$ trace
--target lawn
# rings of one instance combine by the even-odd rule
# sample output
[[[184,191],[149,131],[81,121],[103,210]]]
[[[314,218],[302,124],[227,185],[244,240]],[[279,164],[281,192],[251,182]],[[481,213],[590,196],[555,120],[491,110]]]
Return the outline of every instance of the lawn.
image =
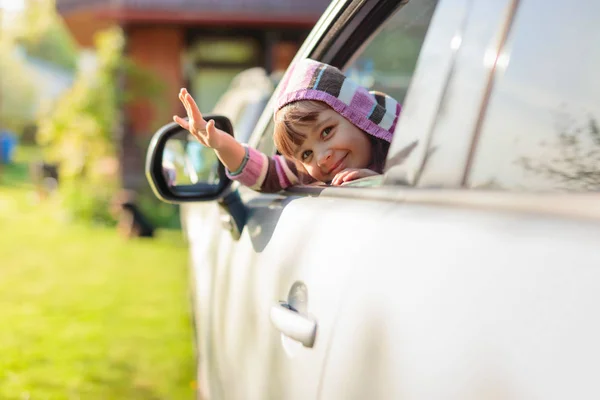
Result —
[[[16,153],[18,164],[4,168],[0,175],[0,352],[0,399],[192,399],[194,372],[193,339],[190,315],[188,289],[187,250],[179,231],[159,231],[158,238],[128,241],[118,236],[115,229],[64,223],[55,200],[36,201],[31,186],[26,180],[25,152]]]

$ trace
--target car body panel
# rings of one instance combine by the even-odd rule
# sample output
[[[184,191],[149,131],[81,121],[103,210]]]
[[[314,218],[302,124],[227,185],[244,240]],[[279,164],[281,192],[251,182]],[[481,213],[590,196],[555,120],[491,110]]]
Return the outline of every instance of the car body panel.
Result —
[[[320,398],[360,399],[365,398],[444,399],[515,398],[539,399],[597,398],[600,394],[596,381],[597,364],[600,357],[600,320],[594,310],[600,298],[600,253],[596,250],[600,227],[598,220],[586,221],[539,212],[524,212],[409,203],[395,207],[387,217],[397,223],[392,235],[381,235],[381,245],[389,250],[373,254],[368,265],[359,262],[337,323]],[[520,204],[524,199],[515,196],[512,201]]]
[[[372,203],[360,203],[353,200],[304,197],[282,202],[275,198],[267,205],[249,203],[250,219],[239,243],[223,241],[220,245],[220,257],[213,288],[214,294],[211,345],[220,352],[217,362],[223,387],[223,397],[252,399],[273,398],[300,399],[317,397],[320,379],[341,298],[347,281],[353,272],[354,261],[364,250],[362,245],[378,232],[382,223],[386,220],[386,211],[394,205],[384,203],[376,210],[372,210]],[[290,290],[296,282],[303,282],[308,289],[308,314],[314,317],[318,323],[316,343],[312,349],[285,342],[269,321],[270,309],[280,300],[286,300]],[[370,215],[368,219],[347,219],[347,214]],[[377,245],[368,251],[378,252]]]

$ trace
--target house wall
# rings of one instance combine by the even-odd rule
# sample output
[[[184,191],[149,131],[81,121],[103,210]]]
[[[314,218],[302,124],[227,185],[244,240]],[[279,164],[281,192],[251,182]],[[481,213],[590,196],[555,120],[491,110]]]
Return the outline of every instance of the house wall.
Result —
[[[185,46],[184,31],[175,27],[139,26],[125,28],[127,40],[126,53],[137,65],[152,73],[159,79],[164,89],[164,96],[159,107],[153,106],[150,100],[138,100],[128,106],[124,111],[124,125],[122,129],[120,148],[120,158],[123,187],[136,190],[147,186],[144,174],[145,151],[152,135],[157,128],[171,121],[174,114],[183,115],[184,111],[183,107],[179,101],[177,95],[184,82],[181,56]]]
[[[175,27],[149,27],[135,27],[127,29],[127,54],[138,65],[152,72],[161,80],[165,90],[163,99],[165,108],[158,110],[152,107],[149,101],[138,101],[127,109],[126,119],[129,123],[130,128],[135,135],[149,136],[156,127],[169,122],[173,114],[179,114],[184,111],[178,99],[177,94],[184,83],[183,71],[181,57],[185,47],[183,30]]]

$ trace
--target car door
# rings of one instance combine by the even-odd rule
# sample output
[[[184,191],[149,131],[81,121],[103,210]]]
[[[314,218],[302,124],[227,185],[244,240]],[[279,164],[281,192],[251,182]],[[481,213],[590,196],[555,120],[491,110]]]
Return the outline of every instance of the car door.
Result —
[[[276,234],[274,231],[284,208],[289,202],[283,196],[259,194],[240,186],[239,191],[248,210],[248,223],[240,237],[233,237],[227,224],[222,223],[224,213],[216,203],[183,204],[181,208],[183,225],[190,245],[191,274],[198,361],[198,391],[201,398],[280,398],[284,394],[295,393],[300,396],[314,397],[326,344],[327,335],[331,327],[345,272],[339,268],[326,276],[334,281],[311,282],[310,274],[323,264],[317,260],[300,262],[292,251],[309,239],[310,227],[304,225],[307,219],[298,219],[297,215],[308,215],[307,211],[286,212],[290,226],[301,224]],[[313,349],[296,348],[298,344],[284,338],[272,327],[269,318],[272,308],[279,305],[278,300],[286,300],[294,282],[310,284],[310,308],[319,308],[318,336]],[[365,2],[335,1],[325,12],[301,51],[305,55],[321,42],[329,28],[353,16]],[[273,155],[272,137],[260,133],[270,130],[264,125],[271,115],[268,111],[262,116],[256,129],[258,139],[264,136],[261,150]],[[326,284],[331,289],[327,292],[320,288],[318,293],[327,293],[326,299],[313,293],[318,286]],[[292,364],[296,366],[296,379],[289,379]],[[298,385],[301,374],[310,385]],[[285,387],[286,378],[290,385]]]
[[[346,282],[352,271],[352,259],[357,257],[366,238],[376,233],[378,223],[384,216],[382,207],[368,219],[346,217],[364,213],[360,205],[356,205],[351,201],[332,201],[305,194],[270,195],[257,193],[244,187],[238,187],[240,194],[248,210],[248,222],[238,241],[225,231],[220,238],[213,283],[214,294],[210,322],[210,346],[214,352],[214,369],[220,381],[212,387],[210,394],[218,398],[262,399],[269,398],[316,398],[331,334]],[[273,326],[272,316],[282,311],[279,300],[292,304],[300,311],[297,317],[313,320],[317,326],[315,341],[311,348],[292,340]],[[330,15],[325,15],[324,20],[327,24],[315,29],[323,43],[323,37],[333,26],[343,26],[371,14],[371,32],[389,16],[381,13],[376,17],[370,12],[380,1],[331,4]],[[273,155],[271,129],[267,128],[260,149]],[[399,7],[398,1],[389,3],[388,7]],[[272,113],[268,105],[267,114]]]
[[[368,189],[348,188],[301,188],[282,194],[273,195],[257,193],[247,188],[237,187],[248,212],[248,221],[239,238],[216,227],[221,214],[215,207],[193,206],[186,210],[188,225],[203,225],[190,240],[204,243],[194,246],[201,255],[202,265],[196,260],[197,280],[204,279],[202,296],[211,306],[202,308],[201,326],[206,338],[203,345],[206,375],[204,383],[213,398],[316,398],[320,390],[321,379],[336,318],[346,292],[346,284],[357,266],[357,260],[368,260],[370,255],[385,250],[372,238],[394,232],[387,216],[395,204],[386,201],[370,200]],[[333,2],[301,50],[298,57],[308,56],[343,67],[387,20],[397,21],[402,15],[406,1]],[[284,335],[273,326],[271,317],[282,311],[279,300],[295,304],[295,308],[302,308],[297,323],[315,322],[317,327],[314,346],[306,347]],[[268,154],[273,154],[272,129],[261,127],[259,122],[258,132],[249,143]],[[411,74],[426,30],[420,27],[417,51],[406,67],[406,72]],[[446,30],[455,31],[468,7],[463,4],[450,25]],[[404,96],[407,79],[385,90],[399,90],[397,96]],[[439,73],[446,77],[450,66],[448,62],[440,64]],[[272,118],[271,107],[267,106],[262,123]],[[393,28],[401,31],[411,27],[395,24]],[[438,91],[430,93],[434,102]],[[408,16],[407,21],[414,20],[415,16]],[[424,27],[428,27],[430,15]]]
[[[440,113],[433,126],[424,156],[412,158],[389,173],[383,185],[393,185],[402,178],[416,187],[404,190],[403,204],[393,209],[388,218],[398,222],[392,238],[386,240],[389,251],[376,254],[367,268],[363,263],[349,279],[347,291],[332,339],[320,397],[352,399],[539,399],[598,398],[597,380],[600,325],[595,309],[600,299],[600,255],[597,244],[600,231],[597,109],[600,102],[600,87],[592,83],[600,61],[597,42],[600,32],[594,17],[600,11],[597,3],[550,3],[534,0],[500,2],[475,0],[467,22],[452,74]],[[498,29],[494,46],[470,47],[486,37],[480,29]],[[416,175],[410,174],[413,165],[423,165]],[[506,18],[500,25],[491,21]],[[398,260],[392,268],[389,259]],[[477,31],[477,39],[468,36]]]

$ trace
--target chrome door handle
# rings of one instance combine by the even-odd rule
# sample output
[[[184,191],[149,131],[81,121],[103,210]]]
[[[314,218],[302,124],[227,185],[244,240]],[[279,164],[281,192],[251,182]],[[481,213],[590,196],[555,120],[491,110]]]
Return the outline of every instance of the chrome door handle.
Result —
[[[276,328],[284,335],[301,343],[306,347],[313,347],[316,335],[317,325],[316,320],[306,315],[301,314],[288,304],[284,302],[282,302],[271,307],[270,315],[271,321]]]

